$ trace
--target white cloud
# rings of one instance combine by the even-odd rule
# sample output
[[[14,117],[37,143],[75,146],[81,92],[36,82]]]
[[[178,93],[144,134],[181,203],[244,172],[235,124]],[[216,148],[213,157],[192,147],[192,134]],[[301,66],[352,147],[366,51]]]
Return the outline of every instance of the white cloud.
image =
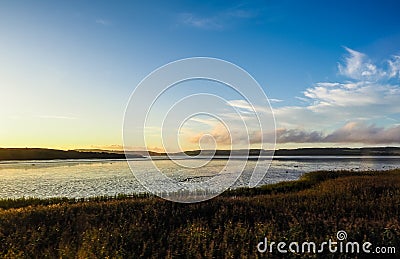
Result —
[[[269,108],[266,103],[264,106],[263,106],[250,103],[245,100],[232,100],[227,102],[230,106],[235,108],[238,109],[239,112],[247,114],[254,114],[255,112],[260,113],[269,113],[271,112]],[[277,102],[281,100],[276,99],[272,99],[276,101]]]
[[[269,99],[270,103],[277,103],[282,102],[284,101],[280,99],[270,98]]]
[[[400,78],[400,56],[394,54],[390,59],[385,62],[388,66],[387,68],[379,67],[370,60],[366,54],[353,50],[349,48],[345,47],[345,48],[348,53],[349,54],[345,57],[344,64],[338,63],[338,69],[340,74],[356,80],[371,81],[376,81],[385,80],[393,78]]]
[[[304,95],[314,102],[314,103],[319,109],[321,105],[327,105],[348,107],[361,106],[367,106],[377,104],[388,104],[393,105],[393,103],[388,103],[386,102],[389,96],[393,94],[400,94],[396,92],[399,88],[388,85],[383,85],[372,83],[364,83],[354,87],[353,83],[351,87],[346,83],[343,84],[338,84],[334,87],[328,86],[329,87],[317,86],[312,88],[308,88],[304,93]]]
[[[350,79],[334,82],[319,82],[305,90],[302,96],[298,97],[305,105],[291,106],[283,106],[273,109],[277,126],[281,131],[276,133],[282,137],[278,141],[284,142],[293,141],[297,138],[297,143],[310,142],[324,137],[327,132],[332,132],[350,122],[362,122],[368,125],[384,121],[388,123],[387,117],[400,115],[400,86],[389,75],[397,75],[397,60],[392,57],[390,66],[385,69],[374,65],[365,54],[346,48],[350,55],[346,60],[346,64],[338,66],[343,75],[347,75]],[[227,103],[240,112],[241,118],[237,114],[223,113],[223,118],[231,121],[243,119],[250,129],[257,127],[256,118],[254,114],[254,109],[258,112],[268,112],[268,107],[259,105],[253,106],[244,100],[232,100]],[[271,102],[282,101],[271,99]]]
[[[379,67],[371,62],[369,58],[364,54],[350,49],[346,49],[350,54],[344,65],[338,65],[341,74],[349,77],[343,81],[331,82],[319,82],[305,90],[303,96],[297,97],[305,104],[294,106],[283,106],[273,109],[277,125],[276,132],[264,132],[263,140],[272,140],[275,133],[277,143],[293,143],[376,144],[400,144],[400,127],[397,120],[388,118],[399,118],[400,112],[399,102],[400,98],[400,57],[395,57],[380,63],[389,65],[385,67]],[[259,144],[261,137],[260,128],[254,115],[254,109],[258,112],[269,112],[268,106],[259,104],[253,106],[245,100],[230,100],[228,105],[237,109],[239,113],[228,112],[221,115],[222,119],[230,122],[234,129],[240,129],[240,121],[245,121],[249,134],[244,130],[231,132],[234,140],[242,143]],[[210,125],[212,129],[205,133],[213,135],[220,144],[229,144],[228,133],[219,127]],[[189,143],[196,143],[205,132],[201,130],[196,132],[196,136],[189,139]],[[271,99],[270,102],[277,102],[282,100]]]
[[[242,110],[249,111],[249,112],[254,110],[251,104],[244,100],[232,100],[227,103],[231,106]]]
[[[391,58],[393,59],[388,61],[389,67],[389,74],[390,78],[393,78],[398,77],[400,80],[400,56],[394,56]]]
[[[342,142],[376,143],[400,143],[399,139],[395,134],[400,134],[399,128],[389,124],[381,128],[374,126],[375,122],[389,121],[387,117],[400,115],[400,87],[398,79],[400,79],[400,56],[395,56],[386,61],[387,67],[379,67],[371,62],[365,54],[346,48],[349,55],[346,59],[344,64],[339,64],[338,68],[341,75],[347,76],[350,81],[336,82],[320,82],[305,90],[302,97],[296,97],[304,102],[305,106],[286,106],[273,109],[279,129],[277,133],[279,142],[283,143],[290,142],[300,143],[307,142],[333,142],[338,143]],[[333,132],[327,135],[323,132]],[[341,128],[343,124],[347,125]]]
[[[363,53],[353,50],[349,48],[345,47],[346,51],[348,52],[348,56],[346,56],[344,64],[338,64],[338,69],[340,74],[348,77],[352,79],[361,80],[371,80],[375,81],[387,76],[386,71],[380,69]]]
[[[324,87],[335,87],[341,84],[337,83],[325,82],[319,82],[315,84],[317,85],[315,86]]]

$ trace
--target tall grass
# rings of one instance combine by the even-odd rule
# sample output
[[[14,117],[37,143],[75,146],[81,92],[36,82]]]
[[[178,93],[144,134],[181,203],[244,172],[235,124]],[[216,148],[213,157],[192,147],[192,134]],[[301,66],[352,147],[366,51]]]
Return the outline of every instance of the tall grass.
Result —
[[[400,250],[400,225],[399,221],[400,197],[400,170],[382,172],[316,172],[308,174],[297,181],[276,184],[253,189],[241,189],[232,191],[206,202],[194,204],[178,204],[151,197],[140,196],[134,197],[121,196],[112,198],[100,197],[85,201],[63,199],[41,200],[34,199],[4,200],[0,202],[0,240],[0,256],[12,258],[108,258],[172,258],[176,257],[193,258],[257,258],[266,256],[257,252],[256,245],[265,237],[273,241],[308,241],[321,242],[334,239],[337,230],[345,230],[348,234],[348,240],[362,242],[367,240],[375,246],[393,246]],[[288,254],[284,257],[313,257],[313,254]],[[280,254],[267,254],[271,257],[281,258]]]

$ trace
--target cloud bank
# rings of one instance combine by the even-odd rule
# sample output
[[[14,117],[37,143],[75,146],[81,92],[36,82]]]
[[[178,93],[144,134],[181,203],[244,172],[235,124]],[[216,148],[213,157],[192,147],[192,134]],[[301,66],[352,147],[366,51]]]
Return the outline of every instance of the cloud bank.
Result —
[[[277,132],[279,143],[312,143],[316,142],[337,143],[385,144],[390,143],[400,143],[399,133],[400,117],[400,87],[399,83],[400,75],[400,56],[395,55],[383,61],[381,66],[375,65],[367,55],[349,48],[345,48],[347,53],[343,62],[338,64],[338,72],[345,80],[334,82],[319,82],[304,91],[301,100],[305,102],[305,106],[286,106],[274,109],[278,126],[281,130]],[[303,129],[319,129],[319,131],[307,130]]]
[[[355,143],[362,144],[400,144],[400,56],[395,55],[377,65],[365,54],[345,47],[346,53],[342,61],[338,63],[338,74],[344,80],[333,82],[319,82],[306,89],[298,99],[302,100],[305,104],[294,106],[283,106],[273,109],[277,124],[276,137],[276,143],[334,143],[351,144]],[[250,116],[254,109],[264,113],[269,111],[263,107],[253,107],[243,100],[232,100],[227,103],[238,109],[244,119],[250,121],[255,117]],[[226,133],[216,127],[210,132],[219,142],[227,142]],[[260,133],[256,131],[250,131],[249,139],[251,143],[259,143],[261,139]],[[232,120],[239,119],[237,114],[224,114],[225,118]],[[271,139],[273,133],[264,133],[264,139]],[[201,134],[200,134],[188,141],[198,141]],[[244,132],[242,140],[248,139]],[[282,100],[273,100],[273,104]]]
[[[329,134],[323,134],[322,132],[301,130],[297,129],[277,129],[277,143],[342,143],[379,144],[393,144],[400,143],[400,125],[387,128],[383,127],[378,127],[375,125],[368,125],[364,123],[356,122],[350,122]]]

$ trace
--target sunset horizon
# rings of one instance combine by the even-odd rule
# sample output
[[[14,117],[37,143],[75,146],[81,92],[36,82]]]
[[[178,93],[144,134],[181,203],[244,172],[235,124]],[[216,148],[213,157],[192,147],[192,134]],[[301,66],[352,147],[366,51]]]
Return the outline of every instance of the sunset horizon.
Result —
[[[356,4],[347,4],[340,14],[355,21],[349,24],[345,19],[334,22],[323,18],[320,23],[311,25],[307,15],[311,10],[303,8],[303,14],[295,13],[300,6],[274,3],[264,4],[229,5],[221,3],[212,8],[205,8],[201,13],[196,13],[195,2],[188,6],[164,5],[165,11],[158,15],[159,23],[142,13],[153,8],[151,4],[136,5],[135,15],[148,25],[148,33],[137,39],[133,33],[143,31],[136,23],[123,20],[128,9],[107,10],[105,6],[99,4],[94,12],[88,3],[81,3],[73,7],[66,5],[62,11],[51,5],[45,7],[60,15],[51,15],[40,8],[41,4],[23,5],[4,4],[2,19],[7,26],[0,27],[3,35],[11,35],[2,43],[2,68],[4,76],[0,77],[1,96],[0,103],[2,147],[35,147],[65,149],[77,149],[123,147],[122,129],[124,114],[130,96],[139,82],[154,70],[169,62],[188,57],[214,57],[232,62],[244,69],[259,83],[269,100],[275,119],[277,148],[320,147],[344,146],[348,147],[400,145],[400,111],[397,101],[400,97],[400,51],[395,43],[400,41],[400,37],[390,15],[381,18],[381,31],[366,31],[358,29],[361,22],[372,27],[376,25],[363,16],[376,9],[387,8],[380,4],[359,14],[360,22],[352,18]],[[155,115],[148,126],[148,146],[134,146],[135,149],[164,150],[160,135],[167,129],[161,129],[156,122],[169,106],[180,98],[201,91],[218,95],[226,100],[225,106],[244,115],[248,114],[249,108],[244,99],[221,84],[197,80],[178,84],[163,95],[153,108]],[[195,116],[183,124],[184,135],[180,139],[183,150],[199,149],[198,138],[207,133],[220,140],[218,144],[224,148],[229,148],[223,137],[226,133],[215,119],[205,116]],[[235,124],[239,117],[224,113],[224,105],[213,108],[225,122]],[[321,3],[314,3],[313,9],[320,10],[315,19],[329,9]],[[343,28],[340,38],[329,33],[329,29]],[[273,14],[272,9],[284,7],[286,16]],[[25,20],[17,21],[5,13],[22,14]],[[192,48],[173,48],[182,41],[183,37],[187,40],[185,46],[197,46]],[[162,38],[166,40],[162,46],[154,43]],[[197,41],[214,43],[200,47]],[[343,2],[329,8],[336,10]],[[22,33],[30,28],[36,33]],[[235,38],[236,33],[244,34],[240,39]],[[301,34],[296,33],[296,28],[301,28]],[[141,57],[142,62],[136,62],[137,56]],[[170,55],[161,55],[168,50]],[[254,37],[251,42],[246,37]],[[41,61],[33,65],[34,60]]]
[[[148,1],[68,0],[2,0],[0,7],[0,258],[241,258],[400,258],[400,0],[349,1],[341,0],[230,0],[152,0]]]

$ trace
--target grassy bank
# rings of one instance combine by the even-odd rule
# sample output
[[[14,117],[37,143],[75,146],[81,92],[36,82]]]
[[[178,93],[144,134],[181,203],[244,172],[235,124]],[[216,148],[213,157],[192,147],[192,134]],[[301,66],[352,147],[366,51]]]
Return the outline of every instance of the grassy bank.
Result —
[[[349,241],[370,242],[375,246],[393,246],[400,251],[400,170],[381,172],[315,172],[307,174],[298,181],[288,182],[251,189],[242,189],[226,192],[221,196],[206,202],[188,205],[173,203],[149,196],[128,197],[122,196],[112,198],[100,197],[87,201],[60,199],[42,200],[34,199],[0,200],[0,257],[25,258],[62,257],[69,258],[102,258],[109,257],[132,258],[145,257],[162,258],[167,257],[206,258],[254,258],[266,256],[257,252],[256,245],[266,237],[272,241],[296,241],[300,242],[307,241],[321,242],[335,239],[337,230],[346,230]],[[301,257],[313,257],[313,254],[302,254]],[[287,254],[286,257],[297,257],[297,254]],[[275,249],[275,257],[281,257]]]

